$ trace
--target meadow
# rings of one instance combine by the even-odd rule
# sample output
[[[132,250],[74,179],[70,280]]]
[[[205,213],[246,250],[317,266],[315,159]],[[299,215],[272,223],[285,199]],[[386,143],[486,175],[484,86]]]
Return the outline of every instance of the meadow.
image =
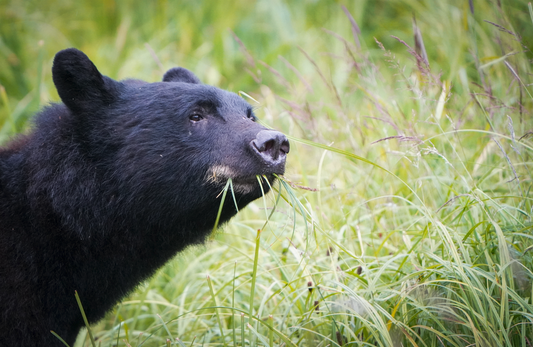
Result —
[[[132,77],[157,82],[168,68],[179,65],[192,70],[203,82],[239,93],[253,105],[261,123],[286,133],[292,142],[286,173],[265,198],[256,201],[212,235],[207,244],[186,250],[141,286],[103,319],[81,333],[75,346],[458,346],[533,346],[533,214],[532,181],[533,129],[532,112],[533,6],[525,0],[440,1],[432,0],[326,1],[126,1],[0,1],[0,142],[31,129],[31,116],[42,106],[59,99],[52,82],[50,69],[54,53],[69,46],[83,50],[105,75],[118,79]]]

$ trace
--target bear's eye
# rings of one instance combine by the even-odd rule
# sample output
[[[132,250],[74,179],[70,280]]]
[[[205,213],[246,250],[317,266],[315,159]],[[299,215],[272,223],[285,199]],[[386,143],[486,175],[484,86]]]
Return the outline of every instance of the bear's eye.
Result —
[[[249,108],[247,111],[247,118],[248,118],[253,121],[255,122],[257,120],[255,116]]]
[[[203,118],[200,114],[194,113],[189,116],[189,119],[194,122],[197,122],[203,119]]]

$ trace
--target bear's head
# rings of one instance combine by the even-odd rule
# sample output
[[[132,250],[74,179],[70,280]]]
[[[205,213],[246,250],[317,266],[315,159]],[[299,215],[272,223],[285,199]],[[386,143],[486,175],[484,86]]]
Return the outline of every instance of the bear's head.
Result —
[[[201,217],[203,213],[210,216],[217,212],[222,190],[230,178],[233,191],[226,200],[221,222],[228,219],[239,209],[268,192],[277,175],[284,174],[286,157],[290,143],[282,133],[267,129],[257,122],[251,106],[236,94],[203,84],[193,73],[183,68],[173,68],[166,72],[162,82],[148,83],[137,80],[116,81],[101,74],[85,54],[75,49],[66,49],[56,54],[53,66],[53,79],[60,97],[68,109],[69,135],[86,160],[94,163],[101,176],[110,181],[107,200],[138,209],[142,207],[147,215],[157,210],[158,215],[180,211],[180,215]]]

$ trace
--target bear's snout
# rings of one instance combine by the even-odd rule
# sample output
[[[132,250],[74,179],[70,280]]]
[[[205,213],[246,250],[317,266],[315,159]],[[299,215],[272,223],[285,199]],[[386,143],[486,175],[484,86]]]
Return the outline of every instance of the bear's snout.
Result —
[[[264,161],[268,165],[284,167],[286,155],[290,150],[290,145],[288,140],[285,135],[277,131],[271,130],[262,130],[257,134],[255,139],[251,141],[251,146],[259,155]]]

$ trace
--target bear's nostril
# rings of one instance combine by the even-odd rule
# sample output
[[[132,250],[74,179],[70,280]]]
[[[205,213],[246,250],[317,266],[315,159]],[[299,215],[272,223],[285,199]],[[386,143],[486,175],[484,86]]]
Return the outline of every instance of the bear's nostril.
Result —
[[[280,150],[286,154],[289,153],[290,149],[290,145],[288,140],[285,137],[284,141],[282,141],[280,148]]]
[[[267,141],[264,145],[264,149],[263,152],[267,152],[267,153],[271,151],[275,146],[275,141],[273,140],[269,140],[271,141]]]

